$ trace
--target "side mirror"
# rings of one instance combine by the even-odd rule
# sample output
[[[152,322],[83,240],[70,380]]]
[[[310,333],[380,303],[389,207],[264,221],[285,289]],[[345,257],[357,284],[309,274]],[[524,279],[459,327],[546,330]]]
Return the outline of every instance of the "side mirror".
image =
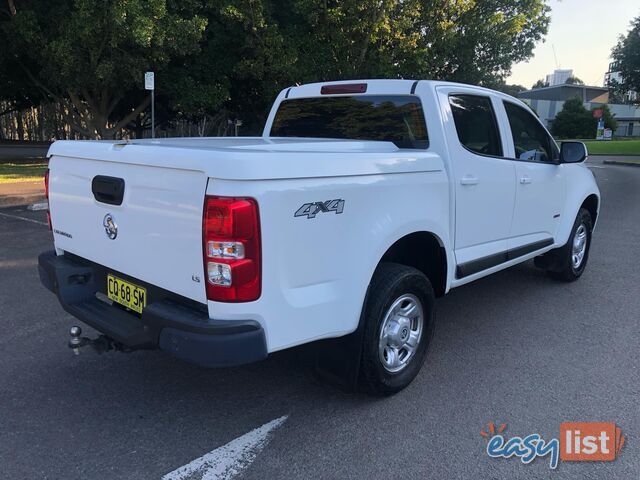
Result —
[[[561,142],[560,153],[560,163],[578,163],[583,162],[587,158],[588,154],[587,148],[583,142],[571,141]]]

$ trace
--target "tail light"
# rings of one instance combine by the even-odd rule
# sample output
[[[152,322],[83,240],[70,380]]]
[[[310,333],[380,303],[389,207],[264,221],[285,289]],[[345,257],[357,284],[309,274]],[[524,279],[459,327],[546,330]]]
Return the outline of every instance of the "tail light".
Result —
[[[239,198],[207,196],[205,200],[203,219],[203,248],[207,298],[214,301],[229,302],[245,302],[257,300],[261,293],[261,247],[258,206],[256,200],[249,198]]]
[[[47,204],[47,212],[46,210],[47,217],[47,221],[49,229],[52,230],[51,216],[50,212],[49,203],[49,175],[50,171],[51,170],[47,169],[44,176],[45,192],[45,197]]]
[[[321,87],[321,95],[330,94],[338,94],[361,93],[365,93],[367,90],[367,83],[354,83],[352,84],[343,84],[325,85]]]

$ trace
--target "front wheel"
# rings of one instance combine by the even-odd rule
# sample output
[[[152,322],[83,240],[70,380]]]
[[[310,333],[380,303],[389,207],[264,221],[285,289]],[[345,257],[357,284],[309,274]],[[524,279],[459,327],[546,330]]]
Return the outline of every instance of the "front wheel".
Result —
[[[550,252],[556,259],[555,263],[558,267],[548,270],[549,275],[553,278],[559,280],[569,282],[577,280],[585,270],[588,259],[591,242],[591,238],[593,226],[591,215],[588,210],[583,208],[579,210],[567,243],[562,247],[554,251]]]
[[[391,263],[383,263],[377,268],[371,283],[364,314],[365,325],[361,369],[361,384],[371,393],[379,395],[389,395],[397,392],[406,387],[416,376],[422,365],[431,340],[434,326],[434,292],[428,278],[415,268]]]

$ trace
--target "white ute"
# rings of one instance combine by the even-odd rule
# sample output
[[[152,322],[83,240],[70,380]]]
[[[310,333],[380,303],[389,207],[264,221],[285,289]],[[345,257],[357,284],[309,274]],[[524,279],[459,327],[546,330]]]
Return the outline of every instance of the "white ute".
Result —
[[[584,272],[600,203],[599,191],[591,171],[583,163],[587,155],[584,143],[565,142],[558,146],[528,106],[509,96],[479,87],[435,81],[365,80],[302,85],[286,89],[277,96],[261,137],[187,138],[123,141],[58,141],[51,145],[47,189],[55,250],[39,255],[41,282],[57,295],[65,310],[103,334],[94,340],[82,336],[79,327],[72,328],[71,348],[91,345],[98,350],[163,349],[186,361],[210,367],[236,365],[263,359],[270,353],[317,340],[319,372],[348,388],[360,386],[375,394],[390,394],[408,386],[421,367],[432,336],[435,299],[453,288],[530,259],[556,279],[572,282]]]

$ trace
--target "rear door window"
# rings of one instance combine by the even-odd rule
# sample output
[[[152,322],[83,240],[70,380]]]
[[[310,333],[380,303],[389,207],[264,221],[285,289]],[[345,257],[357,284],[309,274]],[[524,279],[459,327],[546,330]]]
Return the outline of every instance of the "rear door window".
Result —
[[[559,152],[555,143],[547,132],[533,114],[522,107],[510,102],[505,101],[504,104],[509,122],[514,144],[516,158],[522,160],[545,162],[550,162],[559,158]]]
[[[501,141],[494,111],[489,97],[474,95],[459,94],[448,96],[459,141],[467,149],[477,154],[493,156],[503,156]]]
[[[270,133],[270,137],[291,137],[391,141],[399,148],[424,149],[428,147],[428,139],[424,115],[421,103],[416,95],[355,95],[347,96],[315,97],[284,100],[276,112]]]

